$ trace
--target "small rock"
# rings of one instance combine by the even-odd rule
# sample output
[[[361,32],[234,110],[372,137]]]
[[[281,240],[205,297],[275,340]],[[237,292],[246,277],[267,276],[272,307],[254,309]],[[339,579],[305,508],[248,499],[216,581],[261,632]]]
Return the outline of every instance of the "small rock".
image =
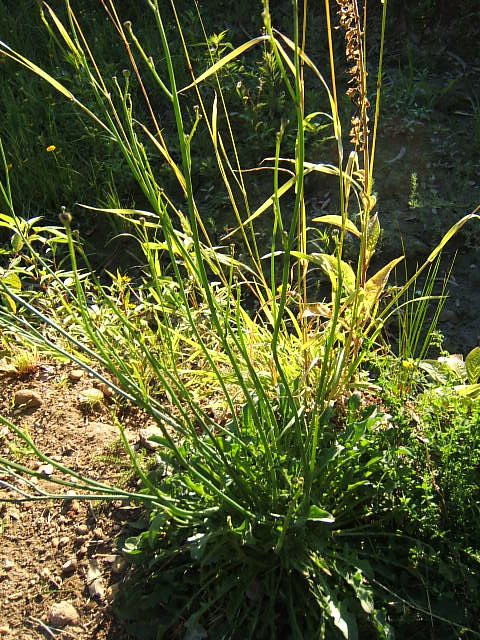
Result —
[[[10,570],[14,565],[13,561],[9,560],[11,559],[6,559],[4,562],[4,569],[6,570]]]
[[[67,601],[63,601],[58,603],[54,603],[51,607],[48,614],[48,619],[50,624],[55,627],[62,628],[66,626],[79,624],[79,614],[73,605]]]
[[[89,530],[88,526],[85,524],[81,524],[77,526],[76,530],[75,530],[77,535],[82,536],[88,534]]]
[[[79,548],[76,555],[80,558],[84,557],[87,553],[88,551],[88,547],[85,545],[83,545],[83,546]]]
[[[93,534],[96,539],[101,540],[104,538],[104,534],[102,529],[99,527],[98,527],[93,530]]]
[[[68,560],[62,565],[62,573],[67,575],[73,573],[77,568],[77,560],[76,558],[72,558]]]
[[[152,436],[162,436],[161,430],[156,427],[152,426],[152,427],[141,429],[139,431],[139,437],[137,445],[139,448],[143,448],[149,451],[154,451],[160,447],[159,443],[155,442],[151,440]]]
[[[101,390],[94,387],[90,387],[80,392],[79,396],[79,400],[80,404],[88,406],[93,407],[101,403],[104,399],[104,395]]]
[[[51,573],[49,569],[46,567],[44,567],[41,571],[40,573],[41,577],[45,579],[49,579],[51,577]]]
[[[29,389],[22,389],[15,392],[14,397],[14,407],[26,406],[29,408],[38,408],[43,404],[43,400],[41,396],[37,391]]]
[[[106,384],[107,383],[101,383],[97,386],[102,392],[106,398],[110,398],[109,399],[113,397],[114,393],[113,389]]]
[[[62,547],[68,544],[70,540],[71,539],[67,536],[64,536],[59,539],[59,547]]]
[[[105,586],[101,574],[99,565],[97,559],[93,559],[88,562],[88,566],[86,574],[86,579],[89,593],[91,598],[96,598],[100,600],[105,600]]]
[[[85,372],[81,369],[74,369],[69,372],[68,376],[70,381],[74,382],[78,382],[83,376]]]
[[[57,537],[53,537],[50,542],[52,547],[55,549],[57,549],[59,545],[59,538]]]
[[[47,465],[42,465],[39,467],[39,471],[42,475],[46,476],[50,476],[54,473],[54,469],[53,465],[49,464],[45,464]]]
[[[114,441],[118,438],[118,429],[114,425],[95,421],[90,421],[85,427],[85,437],[90,441],[94,441],[104,445]]]
[[[9,625],[7,624],[0,626],[0,637],[7,637],[11,632],[12,631]]]

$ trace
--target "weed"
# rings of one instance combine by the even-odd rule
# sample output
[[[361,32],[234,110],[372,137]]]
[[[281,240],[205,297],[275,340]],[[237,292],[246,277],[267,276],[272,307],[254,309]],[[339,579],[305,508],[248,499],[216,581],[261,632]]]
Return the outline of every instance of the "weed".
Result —
[[[143,276],[137,289],[125,275],[113,272],[107,285],[96,275],[72,226],[75,218],[63,208],[60,215],[71,263],[69,282],[36,250],[14,212],[7,168],[3,192],[21,241],[36,260],[61,304],[51,314],[43,299],[23,299],[4,278],[0,285],[15,306],[0,313],[1,326],[70,358],[121,397],[136,404],[157,422],[161,471],[150,475],[120,429],[122,442],[143,488],[137,492],[80,476],[41,453],[29,435],[4,418],[0,420],[38,456],[66,474],[77,499],[121,499],[145,506],[147,526],[126,542],[125,549],[139,565],[138,579],[124,599],[123,615],[134,618],[136,633],[163,638],[178,633],[214,637],[359,637],[391,638],[390,601],[407,602],[423,615],[429,614],[421,602],[396,590],[395,573],[400,564],[414,588],[421,584],[429,550],[420,525],[408,529],[409,510],[427,503],[437,507],[432,475],[407,463],[413,457],[407,445],[397,437],[392,418],[377,409],[382,403],[363,368],[374,351],[386,320],[406,293],[434,264],[447,242],[470,220],[478,218],[478,209],[461,219],[446,234],[415,273],[383,304],[388,277],[404,257],[398,256],[372,274],[370,269],[381,230],[372,186],[382,75],[380,67],[372,126],[368,99],[364,26],[356,1],[337,1],[349,69],[348,97],[354,110],[348,125],[351,151],[345,159],[329,1],[325,3],[331,85],[306,53],[307,12],[303,17],[294,1],[292,37],[274,30],[268,0],[264,0],[264,33],[234,48],[223,33],[205,39],[209,58],[208,69],[196,72],[175,2],[167,9],[154,0],[146,0],[162,49],[160,61],[131,22],[122,23],[112,0],[103,4],[125,50],[132,71],[110,80],[96,60],[76,12],[66,3],[68,29],[46,4],[46,23],[82,80],[81,96],[2,42],[1,51],[62,94],[115,143],[151,210],[96,209],[128,222],[144,256]],[[274,152],[258,170],[269,171],[273,184],[270,196],[252,205],[247,175],[235,136],[235,114],[228,110],[228,80],[244,55],[256,47],[262,48],[264,69],[274,87],[281,83],[292,118],[293,154],[289,155],[287,123],[283,120],[271,142]],[[235,226],[219,246],[210,239],[195,188],[196,168],[192,148],[211,143],[210,166],[216,166]],[[303,184],[308,173],[333,177],[338,186],[340,209],[311,220],[324,228],[334,253],[311,251]],[[335,142],[335,163],[307,159],[306,134],[319,114],[307,105],[306,79],[311,76],[324,90],[330,111],[324,116]],[[426,317],[422,298],[404,325],[403,355],[413,359],[428,348],[428,336],[422,341],[418,330]],[[312,300],[307,282],[314,267],[323,274],[327,296]],[[260,252],[256,229],[261,218],[269,229],[269,253]],[[171,180],[163,184],[149,159],[152,151],[162,158]],[[158,102],[169,109],[167,133],[154,105],[150,85],[159,93]],[[352,263],[347,262],[345,248],[347,234],[357,242]],[[29,474],[29,469],[1,458],[2,469]],[[183,71],[175,65],[171,41],[182,50]],[[243,257],[225,241],[238,235]],[[387,5],[383,3],[381,49],[382,53]],[[134,116],[137,98],[147,105]],[[412,535],[397,534],[398,522]],[[89,91],[93,101],[81,99]]]

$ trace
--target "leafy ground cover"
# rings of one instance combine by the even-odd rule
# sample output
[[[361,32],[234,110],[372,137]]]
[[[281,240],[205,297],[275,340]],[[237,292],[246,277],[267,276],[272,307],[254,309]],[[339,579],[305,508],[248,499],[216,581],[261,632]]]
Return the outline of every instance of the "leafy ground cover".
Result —
[[[479,218],[478,207],[449,222],[418,262],[408,261],[412,238],[393,255],[379,251],[383,240],[375,181],[382,87],[390,88],[382,73],[387,3],[379,14],[376,94],[369,101],[371,66],[362,12],[354,1],[325,2],[323,65],[309,57],[307,32],[320,18],[294,5],[284,32],[278,31],[267,1],[263,3],[263,30],[233,47],[222,34],[202,37],[203,65],[192,32],[203,28],[201,16],[148,0],[144,6],[157,35],[137,30],[145,14],[126,22],[114,2],[103,3],[116,41],[109,66],[92,22],[82,27],[84,16],[67,2],[63,13],[43,4],[44,25],[55,50],[71,65],[71,75],[52,74],[2,41],[0,48],[7,63],[24,69],[76,108],[99,141],[106,141],[141,196],[142,208],[123,203],[114,189],[108,205],[81,208],[114,218],[123,238],[136,243],[137,269],[126,274],[111,256],[113,270],[92,266],[82,238],[83,222],[62,206],[58,224],[17,214],[12,168],[2,145],[4,172],[1,192],[5,208],[0,223],[8,237],[0,279],[2,303],[0,318],[8,372],[37,370],[33,358],[70,360],[96,382],[76,398],[87,415],[108,397],[149,417],[158,430],[147,439],[156,452],[147,462],[132,444],[124,414],[110,413],[131,473],[129,482],[106,470],[83,472],[57,454],[42,453],[42,430],[13,414],[2,416],[6,450],[1,462],[6,501],[95,501],[141,507],[141,516],[122,545],[134,568],[114,598],[114,606],[129,632],[140,638],[329,638],[404,637],[417,633],[437,638],[477,635],[478,423],[480,347],[466,348],[463,358],[444,351],[438,329],[448,278],[440,275],[440,260],[445,248]],[[308,179],[328,181],[334,195],[313,215],[306,195]],[[259,49],[261,81],[252,99],[243,64]],[[427,197],[417,176],[412,173],[408,206],[417,210]],[[228,210],[228,227],[220,235],[209,210],[214,199]],[[90,598],[101,602],[100,584],[88,558],[85,565]],[[14,396],[13,405],[42,404],[39,396]],[[256,138],[242,140],[246,119],[255,124]],[[128,69],[119,76],[116,56],[123,51]],[[385,164],[394,165],[407,153],[405,149]],[[259,165],[250,158],[260,151],[266,156]],[[341,74],[335,61],[346,53]],[[64,597],[60,585],[51,597]],[[336,21],[342,37],[334,38]],[[412,93],[419,83],[409,80]],[[36,622],[48,634],[48,624]]]

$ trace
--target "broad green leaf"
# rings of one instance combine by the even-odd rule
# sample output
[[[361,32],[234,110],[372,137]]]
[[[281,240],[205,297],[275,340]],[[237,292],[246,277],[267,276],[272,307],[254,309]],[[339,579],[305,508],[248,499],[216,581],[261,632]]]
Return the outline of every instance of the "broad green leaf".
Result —
[[[19,253],[23,247],[24,243],[22,237],[19,233],[15,232],[11,238],[11,242],[12,248],[15,253]]]
[[[402,256],[391,261],[380,270],[365,283],[364,309],[369,316],[372,310],[378,302],[388,281],[389,276],[393,268],[405,258]]]
[[[361,569],[358,568],[354,574],[347,572],[345,576],[346,581],[350,584],[359,600],[363,610],[369,615],[373,613],[375,608],[374,603],[374,597],[373,590],[369,587],[367,582]]]
[[[323,522],[329,524],[336,522],[334,516],[325,510],[320,508],[315,505],[311,505],[308,512],[307,516],[307,520],[319,522]]]
[[[338,284],[338,267],[337,258],[333,255],[322,253],[313,253],[305,258],[317,265],[318,264],[331,280],[333,296],[336,293]],[[354,292],[356,279],[354,271],[348,263],[341,261],[342,279],[343,289],[345,294],[348,295]],[[292,252],[292,256],[298,253],[296,252]]]
[[[480,399],[480,384],[472,384],[468,385],[458,385],[454,387],[455,392],[462,396],[467,397],[472,400],[476,400]]]
[[[469,353],[466,358],[465,363],[468,379],[468,380],[472,385],[478,382],[480,378],[480,347],[478,346],[471,351]]]
[[[17,273],[12,272],[8,273],[8,272],[1,276],[0,277],[3,284],[8,287],[17,291],[21,291],[22,285],[21,281]]]
[[[447,356],[438,357],[438,361],[446,366],[449,371],[455,375],[458,379],[463,381],[467,379],[467,372],[466,365],[461,354],[450,354]]]
[[[342,229],[343,223],[342,217],[339,215],[325,215],[313,219],[312,222],[318,222],[332,225]],[[351,220],[347,219],[345,223],[345,228],[348,232],[352,233],[355,237],[360,238],[361,234],[355,225]]]
[[[424,371],[436,382],[440,384],[445,384],[447,380],[448,374],[448,367],[437,360],[421,360],[418,366]]]

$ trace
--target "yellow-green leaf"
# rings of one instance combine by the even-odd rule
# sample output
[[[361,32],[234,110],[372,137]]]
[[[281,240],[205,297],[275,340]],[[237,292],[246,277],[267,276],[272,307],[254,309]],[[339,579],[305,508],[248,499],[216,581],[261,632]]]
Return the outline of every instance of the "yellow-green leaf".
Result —
[[[269,39],[269,36],[265,35],[263,36],[259,36],[244,43],[219,60],[213,65],[210,67],[190,84],[179,91],[180,94],[199,84],[222,69],[226,65],[240,56],[254,46]]]
[[[454,387],[454,390],[461,396],[469,398],[471,400],[476,400],[480,399],[480,384],[471,384],[467,385],[459,385]]]
[[[391,261],[381,269],[365,283],[365,288],[364,305],[367,313],[369,314],[379,300],[388,281],[389,276],[393,268],[405,258],[402,256]]]
[[[17,232],[15,232],[12,237],[11,240],[11,244],[14,252],[16,253],[20,252],[23,247],[24,242],[23,241],[22,236]]]
[[[337,290],[338,282],[338,267],[337,258],[333,255],[322,253],[313,253],[309,258],[313,263],[318,264],[329,277],[332,284],[332,292],[334,296]],[[342,283],[344,292],[347,295],[351,294],[355,289],[356,278],[353,270],[349,264],[341,260]]]
[[[343,223],[342,216],[338,215],[325,215],[323,216],[317,217],[312,220],[314,222],[318,222],[332,225],[342,229]],[[351,220],[347,219],[345,222],[345,229],[357,238],[361,238],[361,234],[355,225]]]
[[[461,219],[449,229],[440,242],[428,257],[426,262],[429,263],[433,261],[438,255],[453,236],[463,227],[465,223],[474,218],[480,219],[480,217],[477,213],[473,212],[465,216]],[[477,209],[474,211],[478,211],[478,207]]]
[[[62,37],[66,43],[69,48],[75,56],[75,57],[80,58],[80,53],[79,51],[73,42],[65,28],[54,12],[46,2],[45,5],[56,26]]]
[[[376,246],[380,233],[380,224],[378,218],[378,214],[374,214],[368,221],[366,239],[366,251],[367,261],[369,262],[375,251]]]
[[[13,289],[17,291],[21,291],[22,287],[21,281],[17,273],[11,272],[7,272],[1,276],[2,283],[7,287]]]
[[[467,356],[465,362],[467,373],[468,379],[470,384],[474,384],[478,382],[480,378],[480,347],[476,346]]]

